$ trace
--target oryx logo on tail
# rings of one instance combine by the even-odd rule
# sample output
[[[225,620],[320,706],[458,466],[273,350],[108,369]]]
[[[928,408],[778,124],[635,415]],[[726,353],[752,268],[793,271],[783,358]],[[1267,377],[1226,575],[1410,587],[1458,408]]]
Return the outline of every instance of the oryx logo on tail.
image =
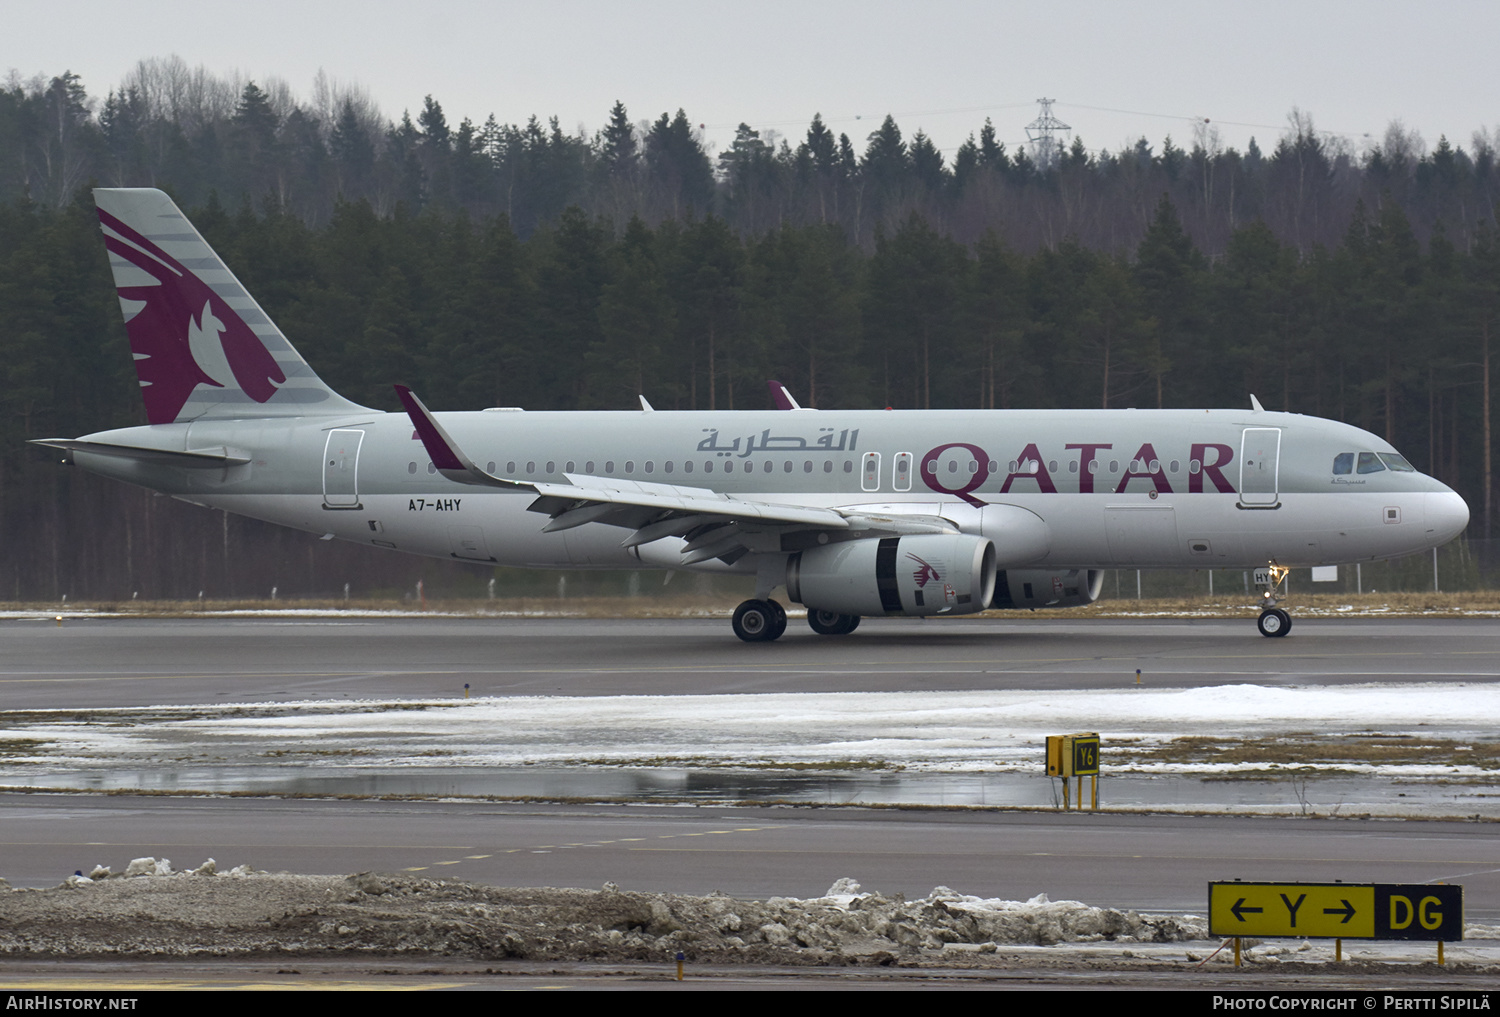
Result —
[[[174,422],[198,384],[219,388],[234,386],[258,404],[268,401],[287,377],[255,332],[207,283],[145,236],[102,208],[98,210],[107,249],[156,281],[132,284],[116,278],[149,421],[154,424]]]

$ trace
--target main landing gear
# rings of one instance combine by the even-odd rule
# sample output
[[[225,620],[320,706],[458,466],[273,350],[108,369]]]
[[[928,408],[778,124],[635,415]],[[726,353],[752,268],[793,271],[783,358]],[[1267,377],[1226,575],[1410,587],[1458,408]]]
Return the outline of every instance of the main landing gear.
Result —
[[[1276,606],[1278,602],[1278,592],[1282,591],[1289,569],[1278,565],[1274,560],[1264,569],[1255,569],[1255,576],[1257,584],[1263,587],[1262,598],[1264,608],[1257,621],[1257,628],[1264,637],[1284,637],[1292,628],[1292,619],[1287,611]]]
[[[783,634],[787,626],[786,610],[776,601],[751,599],[741,603],[733,613],[732,626],[735,633],[741,640],[748,642],[773,641]]]
[[[734,612],[732,624],[735,635],[745,642],[767,642],[776,640],[784,634],[787,626],[787,616],[784,608],[775,600],[752,599],[741,603]],[[860,623],[860,616],[808,609],[808,622],[813,631],[821,635],[843,635],[853,632]]]
[[[833,612],[809,609],[807,617],[809,625],[815,633],[822,635],[845,635],[854,631],[860,623],[860,616],[838,614]]]

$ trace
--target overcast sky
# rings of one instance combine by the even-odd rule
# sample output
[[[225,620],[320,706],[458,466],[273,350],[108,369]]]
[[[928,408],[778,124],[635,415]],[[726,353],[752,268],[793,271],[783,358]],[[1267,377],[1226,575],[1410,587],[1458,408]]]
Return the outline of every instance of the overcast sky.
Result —
[[[0,73],[13,69],[24,78],[73,70],[96,97],[118,84],[138,59],[175,55],[220,74],[283,78],[305,99],[317,72],[363,85],[391,119],[435,96],[455,126],[464,117],[515,122],[557,115],[566,129],[598,130],[616,99],[624,101],[635,121],[683,108],[717,151],[726,147],[739,121],[799,139],[815,111],[859,148],[886,113],[893,113],[907,138],[922,128],[949,154],[989,116],[1010,147],[1023,142],[1043,96],[1090,148],[1120,149],[1143,135],[1158,149],[1164,135],[1189,146],[1196,119],[1209,118],[1226,144],[1242,148],[1251,135],[1270,148],[1294,106],[1312,115],[1317,128],[1341,132],[1357,149],[1398,119],[1433,145],[1442,134],[1467,147],[1476,128],[1500,129],[1500,4],[1490,0],[1430,0],[1424,2],[1304,0],[1212,5],[1181,0],[1010,2],[960,0],[719,3],[714,0],[459,0],[328,2],[321,0],[259,0],[255,4],[197,0],[73,0],[62,7],[0,0]]]

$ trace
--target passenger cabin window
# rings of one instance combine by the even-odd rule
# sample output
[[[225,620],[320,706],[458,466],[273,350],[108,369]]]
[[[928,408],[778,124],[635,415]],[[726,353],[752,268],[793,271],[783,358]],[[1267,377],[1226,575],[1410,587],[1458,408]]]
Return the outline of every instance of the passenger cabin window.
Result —
[[[1374,452],[1362,452],[1358,454],[1357,470],[1358,474],[1367,474],[1384,471],[1386,467]]]

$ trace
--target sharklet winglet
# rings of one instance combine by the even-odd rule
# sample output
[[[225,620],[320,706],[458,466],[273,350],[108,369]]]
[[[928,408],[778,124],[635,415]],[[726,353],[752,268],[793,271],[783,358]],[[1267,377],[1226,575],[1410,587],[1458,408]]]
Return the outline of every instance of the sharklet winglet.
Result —
[[[803,409],[797,402],[783,383],[778,380],[768,380],[767,385],[777,409],[785,411]]]
[[[495,477],[483,470],[467,456],[415,394],[408,387],[397,384],[394,388],[416,431],[436,469],[450,480],[465,484],[513,489],[536,490],[532,484]]]

